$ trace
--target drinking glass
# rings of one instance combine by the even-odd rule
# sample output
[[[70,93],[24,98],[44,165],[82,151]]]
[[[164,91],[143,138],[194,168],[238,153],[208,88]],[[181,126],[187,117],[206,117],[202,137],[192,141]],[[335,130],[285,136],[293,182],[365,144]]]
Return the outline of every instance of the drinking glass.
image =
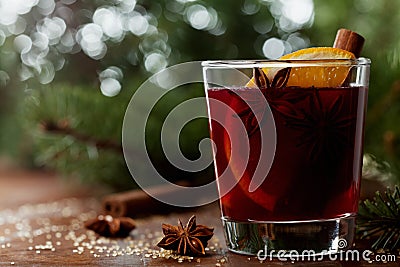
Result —
[[[355,219],[358,204],[362,163],[364,126],[369,78],[370,59],[359,58],[352,60],[241,60],[207,61],[202,62],[216,177],[220,198],[220,205],[227,246],[231,251],[243,254],[253,255],[262,251],[273,254],[279,251],[311,251],[317,255],[335,253],[352,245],[354,237]]]

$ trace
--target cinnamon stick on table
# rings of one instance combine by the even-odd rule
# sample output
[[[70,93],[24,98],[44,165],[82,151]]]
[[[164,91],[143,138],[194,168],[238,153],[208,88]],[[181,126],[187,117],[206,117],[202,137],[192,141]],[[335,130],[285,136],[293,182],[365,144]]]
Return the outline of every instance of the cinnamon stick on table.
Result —
[[[138,215],[167,213],[178,209],[178,208],[161,202],[148,195],[146,192],[141,189],[137,189],[135,190],[127,191],[125,192],[112,194],[104,197],[102,201],[102,208],[105,214],[108,214],[114,217],[135,217]],[[166,185],[158,185],[147,190],[153,195],[158,196],[164,199],[165,197],[170,198],[179,195],[179,190]],[[178,184],[183,186],[186,184],[180,183]]]

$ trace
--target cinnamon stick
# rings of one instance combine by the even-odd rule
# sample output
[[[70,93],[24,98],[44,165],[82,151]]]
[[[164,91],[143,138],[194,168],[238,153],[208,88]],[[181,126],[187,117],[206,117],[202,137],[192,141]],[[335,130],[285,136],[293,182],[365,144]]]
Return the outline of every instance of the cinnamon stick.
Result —
[[[355,56],[357,58],[359,57],[365,40],[362,36],[355,32],[347,29],[339,29],[336,36],[333,46],[333,47],[338,48],[352,52]]]
[[[151,197],[147,193],[140,189],[133,190],[119,193],[112,194],[104,197],[102,201],[102,208],[105,214],[110,215],[114,217],[135,217],[139,215],[160,214],[164,214],[178,209],[178,208],[161,202]],[[151,194],[162,197],[169,196],[175,196],[179,193],[179,189],[173,188],[172,190],[170,186],[161,185],[159,186],[155,186],[147,191],[151,191]],[[187,185],[181,183],[178,185]]]

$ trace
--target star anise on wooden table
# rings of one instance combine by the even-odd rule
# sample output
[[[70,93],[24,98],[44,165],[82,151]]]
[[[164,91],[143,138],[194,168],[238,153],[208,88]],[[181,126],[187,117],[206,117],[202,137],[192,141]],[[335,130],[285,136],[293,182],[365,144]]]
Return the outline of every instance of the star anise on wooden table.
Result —
[[[115,218],[109,215],[100,215],[95,218],[86,222],[85,225],[86,228],[93,231],[102,236],[109,237],[128,237],[131,231],[136,228],[136,224],[134,220],[128,217],[121,217]]]
[[[189,220],[185,227],[179,219],[178,226],[174,226],[169,224],[163,224],[162,229],[165,236],[157,245],[162,248],[169,250],[173,250],[182,255],[204,255],[207,244],[213,235],[213,228],[208,227],[204,225],[196,225],[196,217],[194,214]]]

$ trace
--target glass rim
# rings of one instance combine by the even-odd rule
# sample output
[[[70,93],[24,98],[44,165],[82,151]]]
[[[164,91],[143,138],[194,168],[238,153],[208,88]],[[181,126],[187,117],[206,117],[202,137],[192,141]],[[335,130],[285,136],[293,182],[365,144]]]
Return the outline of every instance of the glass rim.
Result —
[[[371,60],[368,58],[361,57],[356,59],[308,59],[274,60],[263,59],[251,60],[207,60],[201,62],[202,67],[219,68],[243,68],[266,67],[317,67],[346,66],[368,66],[371,64]]]

